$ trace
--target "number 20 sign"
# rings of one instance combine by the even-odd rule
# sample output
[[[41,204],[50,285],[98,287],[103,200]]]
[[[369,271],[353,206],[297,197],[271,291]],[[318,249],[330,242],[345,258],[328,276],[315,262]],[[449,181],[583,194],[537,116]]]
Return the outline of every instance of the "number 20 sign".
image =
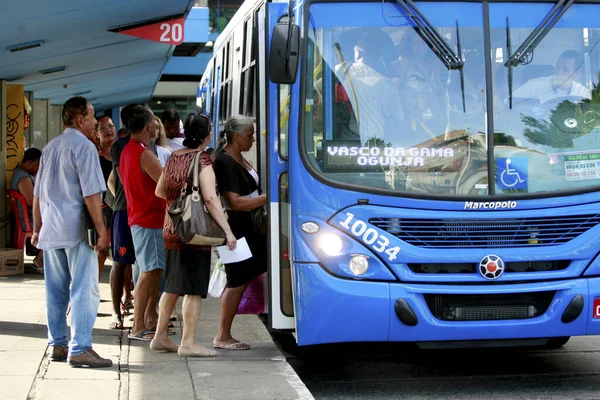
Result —
[[[184,42],[184,24],[185,22],[184,17],[170,20],[118,31],[118,33],[163,43],[173,45],[178,45]]]

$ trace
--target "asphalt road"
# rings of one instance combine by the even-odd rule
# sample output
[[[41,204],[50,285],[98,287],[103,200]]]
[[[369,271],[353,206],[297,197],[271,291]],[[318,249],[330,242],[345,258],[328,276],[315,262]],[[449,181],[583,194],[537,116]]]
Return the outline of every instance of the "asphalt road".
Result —
[[[581,400],[600,399],[600,337],[585,337],[573,338],[560,349],[548,350],[537,348],[519,348],[444,350],[423,350],[410,346],[403,346],[384,344],[334,345],[296,348],[291,335],[276,337],[277,341],[290,363],[316,399],[525,399],[576,399]]]

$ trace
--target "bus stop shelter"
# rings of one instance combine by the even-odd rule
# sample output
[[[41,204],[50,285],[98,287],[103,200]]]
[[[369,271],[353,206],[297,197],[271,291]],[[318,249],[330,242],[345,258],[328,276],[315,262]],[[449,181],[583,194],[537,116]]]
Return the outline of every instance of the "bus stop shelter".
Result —
[[[185,18],[193,5],[193,0],[83,0],[74,2],[69,0],[24,0],[17,2],[4,2],[0,20],[0,86],[0,124],[1,128],[0,153],[0,247],[11,247],[10,201],[6,197],[6,189],[13,171],[19,164],[25,149],[32,147],[42,148],[50,140],[62,132],[61,105],[71,97],[79,95],[88,98],[98,114],[110,114],[118,125],[119,107],[132,102],[146,102],[151,98],[155,87],[175,47],[173,40],[183,39],[184,32],[162,30],[164,22]],[[132,36],[131,29],[155,29],[156,41]]]

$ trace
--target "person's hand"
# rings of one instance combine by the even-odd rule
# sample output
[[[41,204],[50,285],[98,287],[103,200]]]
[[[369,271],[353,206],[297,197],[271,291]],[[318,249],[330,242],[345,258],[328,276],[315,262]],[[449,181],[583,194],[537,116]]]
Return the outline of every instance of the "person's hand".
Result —
[[[105,251],[108,247],[108,235],[105,233],[101,235],[98,235],[98,237],[95,249],[97,254],[100,255],[100,253]]]
[[[229,249],[230,250],[234,250],[237,246],[237,240],[235,236],[231,233],[227,233],[229,234],[226,234],[226,243]]]
[[[31,244],[35,247],[37,248],[37,244],[39,243],[39,232],[33,232],[31,239]]]

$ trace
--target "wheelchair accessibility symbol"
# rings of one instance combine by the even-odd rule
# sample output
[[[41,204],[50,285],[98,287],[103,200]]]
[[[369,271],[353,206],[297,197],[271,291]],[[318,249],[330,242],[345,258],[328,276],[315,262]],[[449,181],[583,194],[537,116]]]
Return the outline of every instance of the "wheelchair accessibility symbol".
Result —
[[[527,181],[527,158],[497,158],[497,184],[504,189],[527,189],[528,186]]]

